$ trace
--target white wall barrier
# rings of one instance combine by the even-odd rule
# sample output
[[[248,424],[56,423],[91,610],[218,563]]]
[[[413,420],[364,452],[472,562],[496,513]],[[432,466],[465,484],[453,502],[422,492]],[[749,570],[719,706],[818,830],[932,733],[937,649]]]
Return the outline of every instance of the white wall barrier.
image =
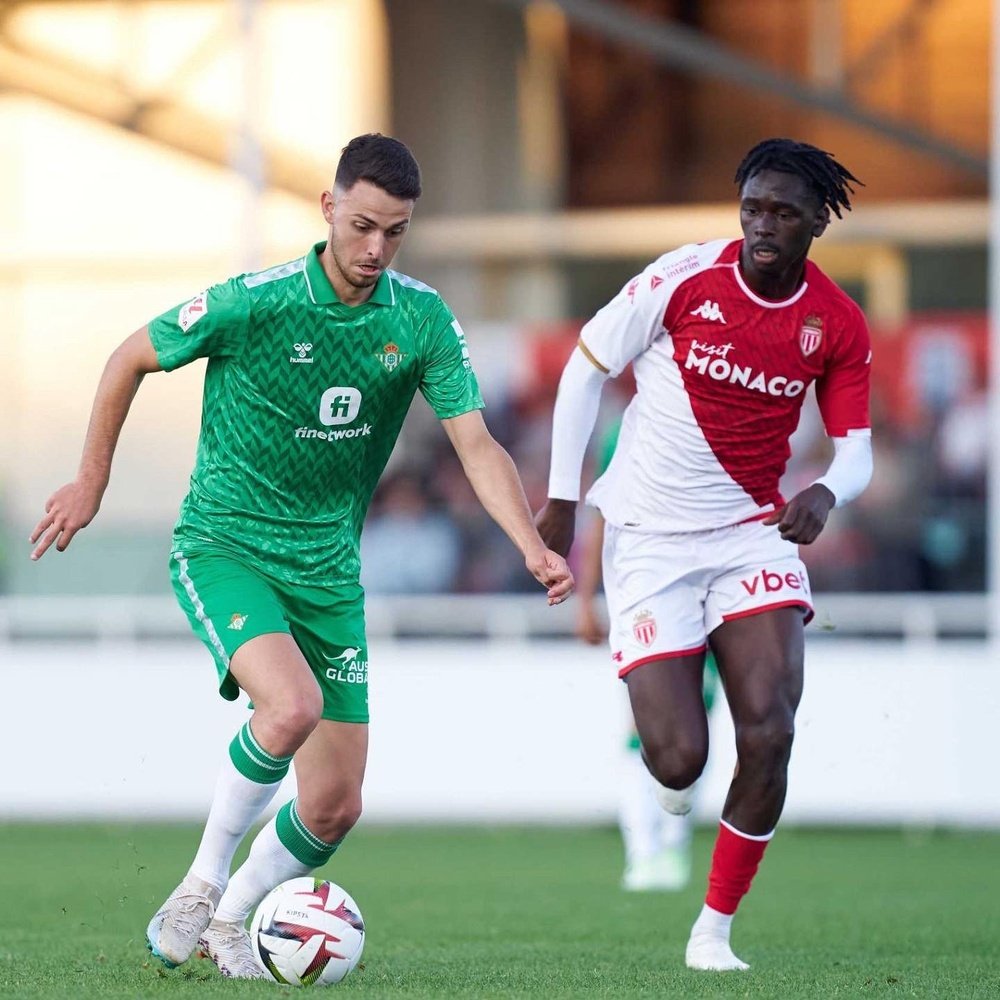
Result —
[[[612,822],[627,722],[624,691],[603,654],[569,641],[401,641],[374,639],[371,645],[371,753],[366,785],[366,817],[373,821],[473,821]],[[227,704],[214,694],[214,669],[206,652],[193,640],[158,643],[99,642],[19,643],[0,645],[0,688],[3,700],[0,752],[13,766],[0,778],[0,819],[77,817],[196,818],[205,815],[221,755],[246,714],[245,703]],[[785,821],[791,823],[905,823],[1000,827],[1000,787],[997,777],[1000,677],[995,652],[984,642],[819,641],[809,645],[806,688],[799,716]],[[701,820],[717,819],[733,767],[732,730],[723,701],[712,721],[712,756],[697,809]]]

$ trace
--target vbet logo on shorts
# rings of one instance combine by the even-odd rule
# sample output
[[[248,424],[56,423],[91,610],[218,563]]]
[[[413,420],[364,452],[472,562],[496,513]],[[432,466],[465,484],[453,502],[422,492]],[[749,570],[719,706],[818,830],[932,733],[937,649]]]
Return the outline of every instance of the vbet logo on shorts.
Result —
[[[362,393],[354,386],[334,386],[325,390],[321,397],[318,411],[319,421],[327,427],[340,427],[354,422],[359,414],[362,402]],[[294,433],[297,438],[313,438],[330,442],[370,436],[372,432],[372,425],[366,422],[362,426],[333,430],[320,430],[316,428],[298,427]]]
[[[360,647],[347,647],[337,656],[323,655],[332,665],[326,669],[326,677],[331,680],[347,683],[364,684],[368,679],[368,659],[358,660],[359,656],[366,655]]]
[[[808,579],[804,571],[780,573],[763,568],[749,579],[741,579],[740,582],[749,597],[753,597],[762,594],[771,594],[784,590],[804,591],[807,595],[809,591]]]

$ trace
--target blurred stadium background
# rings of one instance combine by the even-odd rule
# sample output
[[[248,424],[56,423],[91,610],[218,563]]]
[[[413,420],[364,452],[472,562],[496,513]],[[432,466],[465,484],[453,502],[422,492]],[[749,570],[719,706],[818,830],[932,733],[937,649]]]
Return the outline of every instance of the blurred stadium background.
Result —
[[[0,5],[0,343],[0,676],[4,698],[3,753],[31,762],[4,777],[0,817],[202,816],[210,798],[215,763],[244,711],[213,696],[213,669],[170,596],[166,561],[171,527],[190,472],[200,415],[201,365],[145,381],[123,436],[102,514],[68,551],[30,564],[26,539],[50,492],[73,475],[97,378],[112,347],[155,314],[225,276],[295,257],[325,233],[317,203],[346,140],[362,131],[390,131],[411,145],[424,170],[425,192],[397,267],[438,287],[465,325],[493,431],[514,455],[536,509],[546,492],[549,416],[559,373],[581,323],[652,257],[685,242],[739,234],[732,172],[748,146],[768,135],[792,135],[830,150],[864,181],[851,216],[834,224],[813,255],[866,309],[874,334],[875,482],[805,554],[818,597],[786,821],[1000,826],[994,733],[1000,700],[988,481],[996,476],[989,345],[991,14],[985,0],[242,0],[238,2],[14,0]],[[363,543],[372,645],[373,744],[367,791],[369,818],[607,822],[614,817],[625,702],[604,655],[573,640],[573,605],[547,610],[511,547],[480,511],[428,408],[418,399],[374,505]],[[701,817],[717,818],[733,761],[728,720],[718,712]],[[824,468],[826,445],[813,408],[798,431],[789,490]],[[183,707],[200,737],[164,744],[169,718]],[[607,392],[601,425],[612,423],[630,389]],[[87,733],[88,759],[66,759],[65,748]]]

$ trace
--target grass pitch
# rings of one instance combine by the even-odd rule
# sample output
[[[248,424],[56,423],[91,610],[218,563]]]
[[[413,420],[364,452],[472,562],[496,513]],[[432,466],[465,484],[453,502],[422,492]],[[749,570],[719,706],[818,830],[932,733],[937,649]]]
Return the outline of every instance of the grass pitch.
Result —
[[[358,900],[369,930],[362,966],[334,991],[372,997],[778,997],[785,998],[889,997],[1000,998],[1000,836],[994,834],[779,830],[734,926],[734,949],[753,966],[749,973],[691,973],[683,967],[683,949],[690,924],[700,907],[713,833],[703,830],[695,840],[696,875],[691,888],[680,894],[626,894],[619,889],[621,843],[613,830],[562,828],[365,828],[362,824],[322,873],[344,885]],[[196,828],[159,825],[7,825],[0,828],[0,996],[32,999],[293,997],[297,991],[271,983],[223,981],[208,962],[196,960],[170,973],[148,957],[142,936],[148,918],[182,874],[197,844]]]

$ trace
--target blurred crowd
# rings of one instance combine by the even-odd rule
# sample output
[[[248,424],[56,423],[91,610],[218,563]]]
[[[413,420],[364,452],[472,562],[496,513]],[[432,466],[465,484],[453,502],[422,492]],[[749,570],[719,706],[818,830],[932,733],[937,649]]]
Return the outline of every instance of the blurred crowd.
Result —
[[[859,500],[834,514],[819,541],[803,551],[815,588],[830,591],[974,591],[984,589],[987,449],[986,320],[980,313],[919,316],[900,329],[874,331],[872,416],[876,472],[871,486]],[[376,493],[362,540],[363,582],[370,593],[412,593],[533,591],[536,587],[515,549],[480,508],[442,431],[425,407],[415,407],[401,443]],[[513,334],[503,355],[476,361],[487,403],[485,415],[491,430],[512,456],[522,476],[532,509],[538,510],[546,496],[551,412],[561,367],[577,340],[578,324]],[[826,471],[831,452],[813,398],[806,401],[783,486],[788,497]],[[607,387],[592,444],[594,453],[605,432],[615,423],[634,389],[627,373]],[[593,458],[584,479],[593,476]]]

